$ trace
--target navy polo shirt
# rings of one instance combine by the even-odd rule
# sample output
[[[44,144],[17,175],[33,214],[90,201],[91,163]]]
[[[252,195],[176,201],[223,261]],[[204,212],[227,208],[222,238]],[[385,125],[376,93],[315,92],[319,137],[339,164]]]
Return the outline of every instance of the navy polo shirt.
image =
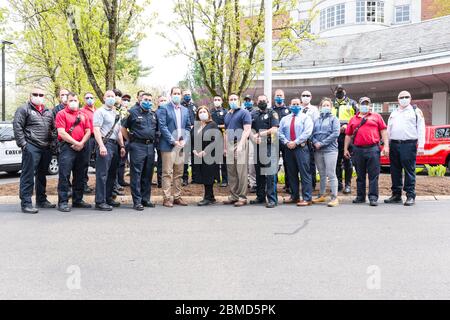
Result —
[[[226,114],[224,121],[228,141],[230,142],[234,140],[234,141],[238,141],[241,139],[244,125],[252,125],[252,117],[249,111],[245,109],[240,108]]]

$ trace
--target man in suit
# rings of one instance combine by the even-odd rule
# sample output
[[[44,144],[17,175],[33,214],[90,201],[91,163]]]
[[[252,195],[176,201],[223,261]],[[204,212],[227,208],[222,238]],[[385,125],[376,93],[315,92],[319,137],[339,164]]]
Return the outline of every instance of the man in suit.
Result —
[[[157,111],[157,116],[159,124],[160,134],[159,147],[161,152],[162,162],[162,184],[164,201],[163,206],[172,208],[174,204],[184,206],[188,204],[181,198],[182,184],[182,179],[185,159],[184,148],[189,141],[190,137],[191,123],[188,109],[181,105],[181,99],[182,93],[180,87],[175,87],[171,89],[170,100],[167,105],[160,107]],[[171,188],[172,183],[174,187],[173,202],[171,200],[172,195]]]

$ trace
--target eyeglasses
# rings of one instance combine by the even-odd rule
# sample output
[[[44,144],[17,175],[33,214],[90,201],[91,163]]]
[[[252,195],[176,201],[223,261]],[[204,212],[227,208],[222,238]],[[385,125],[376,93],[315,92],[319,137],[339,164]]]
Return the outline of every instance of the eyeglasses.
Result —
[[[302,97],[311,97],[311,95],[302,95]]]
[[[128,99],[122,99],[123,102],[130,102],[130,100]]]
[[[92,100],[95,98],[93,97],[85,97],[86,100]]]
[[[411,97],[407,96],[401,96],[403,97],[399,97],[399,99],[408,99]]]
[[[32,96],[37,97],[44,97],[44,94],[36,93],[32,93]]]

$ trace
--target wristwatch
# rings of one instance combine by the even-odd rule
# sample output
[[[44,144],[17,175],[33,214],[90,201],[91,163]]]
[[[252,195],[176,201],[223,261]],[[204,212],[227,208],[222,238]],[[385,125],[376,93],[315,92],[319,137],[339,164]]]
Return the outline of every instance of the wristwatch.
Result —
[[[125,149],[125,147],[126,146],[122,145],[120,147],[121,150],[122,148]]]

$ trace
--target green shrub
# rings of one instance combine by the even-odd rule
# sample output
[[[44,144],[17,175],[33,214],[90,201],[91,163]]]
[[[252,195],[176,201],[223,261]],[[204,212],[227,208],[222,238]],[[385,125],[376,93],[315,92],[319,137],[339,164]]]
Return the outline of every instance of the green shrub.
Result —
[[[425,166],[427,170],[428,176],[430,176],[435,177],[433,176],[441,177],[445,176],[446,171],[446,167],[442,165],[432,166],[425,164]]]

